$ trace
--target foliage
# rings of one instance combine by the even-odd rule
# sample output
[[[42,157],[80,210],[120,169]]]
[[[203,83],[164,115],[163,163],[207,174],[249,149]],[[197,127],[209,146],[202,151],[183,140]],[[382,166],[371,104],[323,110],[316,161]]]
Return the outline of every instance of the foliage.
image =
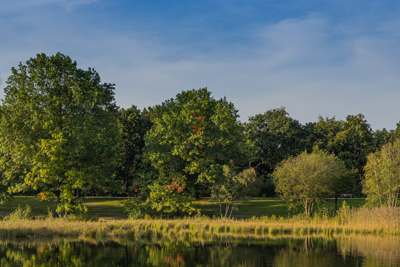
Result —
[[[282,198],[288,201],[292,201],[295,199],[299,199],[299,201],[305,210],[305,215],[308,216],[312,213],[314,203],[323,200],[332,190],[332,183],[338,179],[346,171],[343,165],[336,156],[328,154],[315,147],[312,153],[303,152],[303,153],[296,157],[292,157],[281,162],[275,170],[273,174],[273,178],[276,185],[276,191]]]
[[[346,201],[344,201],[342,202],[342,206],[338,211],[338,219],[340,224],[344,225],[350,222],[351,220],[352,211]]]
[[[382,146],[381,150],[378,151],[369,155],[367,163],[365,167],[365,177],[363,191],[367,195],[366,202],[371,206],[381,206],[386,205],[389,207],[396,207],[398,203],[400,184],[400,138],[393,143],[390,142]]]
[[[181,211],[191,214],[194,212],[199,212],[199,210],[196,210],[196,205],[192,205],[192,199],[186,187],[187,186],[186,177],[181,175],[176,177],[164,177],[160,175],[159,179],[151,185],[149,185],[150,191],[151,189],[150,195],[147,201],[151,208],[164,212],[169,213],[174,213],[179,216]]]
[[[377,150],[379,150],[383,145],[388,143],[390,141],[394,141],[395,139],[392,140],[393,130],[390,132],[384,128],[381,130],[377,130],[373,132],[373,147]]]
[[[77,68],[77,64],[67,56],[59,54],[49,57],[44,54],[38,54],[36,58],[31,58],[24,66],[21,62],[18,68],[12,68],[12,74],[7,81],[7,85],[4,90],[5,96],[1,107],[0,138],[2,156],[1,161],[2,166],[8,166],[3,173],[4,180],[15,180],[15,172],[20,173],[19,182],[9,188],[9,192],[18,192],[30,188],[37,189],[48,195],[55,194],[59,201],[58,212],[71,212],[75,210],[86,210],[82,205],[74,205],[73,198],[74,190],[79,189],[85,190],[93,188],[109,191],[118,190],[113,180],[113,174],[121,149],[119,145],[121,141],[119,130],[115,122],[117,117],[117,107],[114,100],[114,84],[100,84],[100,77],[97,72],[90,68],[86,71]]]
[[[363,169],[366,163],[366,157],[370,152],[374,151],[384,137],[385,133],[373,133],[370,126],[365,119],[364,115],[360,114],[354,116],[351,115],[347,116],[345,121],[341,120],[336,120],[335,117],[329,118],[324,118],[320,116],[315,128],[316,136],[319,138],[317,144],[321,149],[334,154],[341,160],[343,161],[347,169],[351,171],[348,175],[348,179],[344,179],[343,185],[336,193],[336,195],[345,192],[347,193],[351,191],[353,192],[354,196],[361,196],[361,180],[364,174],[364,170]],[[350,183],[353,182],[352,188],[350,188]]]
[[[311,129],[312,125],[303,126],[296,120],[290,117],[285,108],[281,107],[282,108],[268,110],[263,114],[258,114],[249,118],[249,122],[245,124],[246,128],[246,138],[249,140],[254,141],[258,152],[252,162],[252,167],[254,165],[259,177],[263,177],[264,182],[266,185],[271,184],[271,178],[270,174],[274,171],[276,165],[283,160],[299,154],[306,149],[307,144],[312,144],[312,141],[308,140],[309,135],[308,131]],[[270,192],[270,187],[264,189],[261,193],[270,196],[274,196],[274,192]]]
[[[258,193],[259,183],[256,182],[256,173],[254,168],[247,169],[239,173],[238,173],[231,169],[228,165],[223,165],[223,176],[212,186],[211,191],[211,199],[219,204],[220,210],[220,216],[225,218],[231,216],[233,210],[238,210],[238,203],[245,198]],[[226,204],[223,212],[222,208],[222,204]]]
[[[140,219],[144,216],[143,215],[141,211],[141,207],[142,203],[141,203],[140,199],[135,197],[136,198],[129,198],[122,204],[124,204],[125,212],[128,213],[128,218],[131,219]]]
[[[119,169],[118,176],[123,179],[123,186],[127,192],[138,192],[140,186],[139,169],[142,164],[142,151],[145,146],[145,142],[144,137],[146,133],[150,128],[151,124],[148,111],[145,109],[141,112],[135,105],[127,109],[120,109],[119,112],[118,125],[122,135],[123,141],[121,145],[124,149],[123,156],[123,162]]]
[[[128,218],[131,219],[142,219],[144,216],[141,211],[140,209],[134,209],[128,214]]]
[[[354,116],[349,115],[346,119],[345,129],[337,134],[334,141],[338,149],[338,150],[335,154],[342,160],[345,162],[347,168],[353,171],[355,181],[353,189],[353,194],[356,196],[360,196],[360,189],[356,189],[361,187],[361,181],[364,174],[364,168],[367,156],[370,152],[374,151],[372,129],[365,119],[364,115],[360,114]]]
[[[165,204],[154,202],[159,200],[164,199],[172,211],[172,207],[190,209],[190,196],[194,195],[198,198],[201,192],[208,188],[222,173],[223,165],[231,163],[236,166],[244,166],[255,153],[252,141],[244,141],[243,127],[238,120],[237,110],[226,99],[214,100],[207,88],[197,90],[185,91],[177,95],[175,99],[168,100],[154,108],[151,112],[152,129],[146,134],[146,145],[143,156],[145,160],[153,166],[152,178],[159,177],[150,187],[152,193],[148,199],[153,202],[152,206],[158,209]],[[175,182],[171,179],[184,180],[185,188],[184,193],[166,188],[170,184]],[[189,201],[185,203],[171,203],[175,200]]]
[[[21,207],[19,204],[18,206],[14,212],[13,212],[4,218],[7,220],[12,220],[10,221],[17,220],[25,220],[30,219],[33,217],[33,213],[31,207],[28,205],[25,206],[25,208],[21,208]]]

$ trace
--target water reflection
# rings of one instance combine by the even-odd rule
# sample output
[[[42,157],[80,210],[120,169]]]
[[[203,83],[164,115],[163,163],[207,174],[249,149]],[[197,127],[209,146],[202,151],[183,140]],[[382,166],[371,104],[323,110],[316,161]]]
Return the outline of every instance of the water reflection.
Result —
[[[106,240],[82,239],[78,240],[57,239],[51,240],[6,240],[0,241],[0,266],[9,266],[167,266],[171,267],[178,266],[272,266],[280,267],[287,266],[391,266],[400,266],[400,239],[391,237],[361,236],[341,236],[329,239],[311,236],[306,238],[299,238],[268,237],[256,239],[244,238],[219,237],[208,240],[195,240],[188,238],[180,240],[156,239],[128,240],[130,239]]]

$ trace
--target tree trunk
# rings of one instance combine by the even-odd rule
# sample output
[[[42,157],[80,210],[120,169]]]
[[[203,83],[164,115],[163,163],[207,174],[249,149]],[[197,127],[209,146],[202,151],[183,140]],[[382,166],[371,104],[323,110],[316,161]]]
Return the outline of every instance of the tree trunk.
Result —
[[[180,209],[178,208],[175,212],[175,216],[180,217],[181,215]]]

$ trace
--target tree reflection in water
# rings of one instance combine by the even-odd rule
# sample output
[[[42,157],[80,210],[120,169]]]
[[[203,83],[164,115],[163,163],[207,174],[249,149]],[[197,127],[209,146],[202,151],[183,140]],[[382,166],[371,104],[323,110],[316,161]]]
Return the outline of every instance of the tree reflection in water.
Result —
[[[340,236],[328,239],[321,237],[314,236],[303,238],[285,238],[281,237],[253,239],[247,238],[235,239],[223,236],[213,240],[192,240],[188,239],[176,240],[170,240],[166,239],[158,240],[145,239],[137,241],[124,239],[116,240],[71,240],[65,239],[43,240],[4,240],[0,242],[0,265],[5,267],[10,266],[167,266],[171,267],[180,266],[283,266],[367,266],[400,266],[400,239],[391,237],[361,236]]]

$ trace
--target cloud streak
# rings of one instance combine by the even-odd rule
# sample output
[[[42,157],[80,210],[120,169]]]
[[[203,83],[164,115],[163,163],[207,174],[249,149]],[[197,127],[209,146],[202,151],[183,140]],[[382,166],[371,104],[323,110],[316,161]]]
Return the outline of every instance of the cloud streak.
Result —
[[[1,34],[9,39],[1,44],[0,70],[3,74],[3,85],[10,68],[40,52],[51,54],[60,51],[71,56],[81,68],[93,67],[98,70],[104,82],[117,83],[116,98],[119,105],[126,108],[133,104],[142,108],[158,104],[184,90],[207,86],[216,98],[225,96],[236,105],[243,120],[276,107],[285,106],[290,115],[304,123],[317,120],[318,115],[335,117],[343,119],[350,114],[363,113],[375,129],[386,127],[392,130],[399,120],[400,106],[395,102],[399,97],[400,78],[398,74],[400,67],[400,35],[398,31],[400,20],[393,18],[382,20],[373,17],[374,26],[359,17],[351,18],[338,22],[324,12],[312,12],[305,16],[291,17],[272,22],[250,24],[241,30],[236,29],[234,34],[203,23],[189,28],[172,26],[162,34],[163,26],[153,32],[146,32],[137,21],[126,22],[118,28],[103,28],[95,23],[82,24],[85,20],[77,13],[82,5],[93,4],[92,1],[70,1],[62,4],[58,1],[36,1],[36,5],[43,6],[56,3],[65,10],[57,14],[47,15],[42,11],[33,14],[21,12],[0,21],[4,25],[7,21],[11,27],[1,29]],[[105,16],[101,14],[92,18],[100,22]],[[237,14],[239,8],[229,7]]]

